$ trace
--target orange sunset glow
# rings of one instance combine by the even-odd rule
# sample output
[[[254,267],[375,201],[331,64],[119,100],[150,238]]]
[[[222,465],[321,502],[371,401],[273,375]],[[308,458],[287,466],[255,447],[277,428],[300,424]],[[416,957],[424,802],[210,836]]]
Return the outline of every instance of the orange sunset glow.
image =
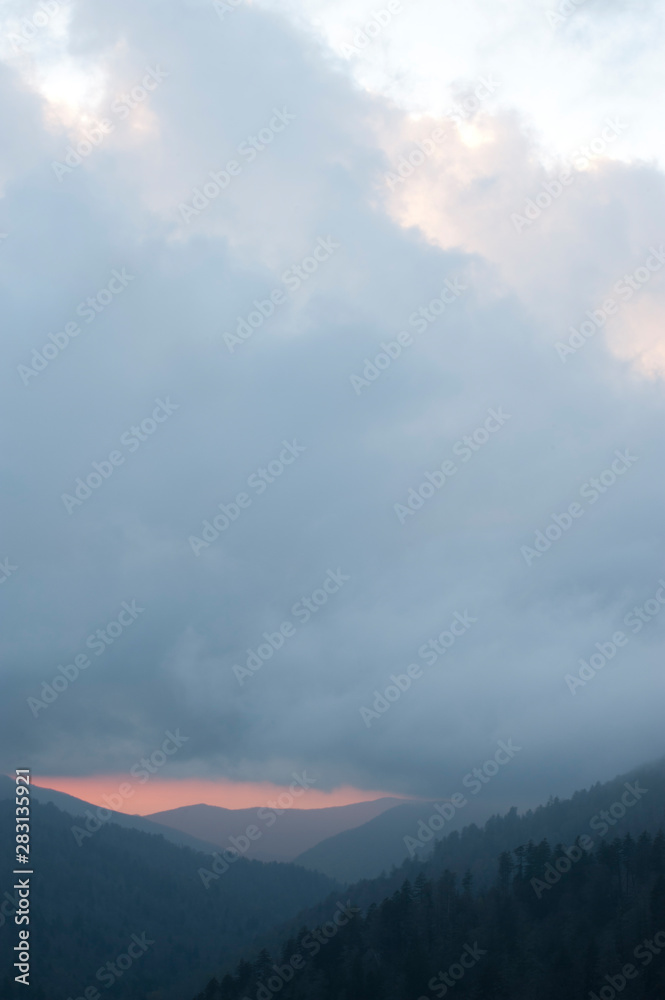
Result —
[[[142,784],[139,779],[123,774],[89,777],[56,777],[32,778],[32,784],[65,793],[99,806],[130,814],[146,815],[157,812],[200,803],[232,809],[240,809],[267,806],[272,802],[276,803],[280,795],[289,794],[289,785],[281,786],[269,783],[234,782],[223,779],[215,780],[196,779],[174,780],[160,780],[155,778]],[[302,796],[280,804],[290,808],[309,809],[348,805],[352,803],[372,801],[385,796],[404,798],[391,792],[361,790],[350,786],[342,786],[329,792],[310,788]]]

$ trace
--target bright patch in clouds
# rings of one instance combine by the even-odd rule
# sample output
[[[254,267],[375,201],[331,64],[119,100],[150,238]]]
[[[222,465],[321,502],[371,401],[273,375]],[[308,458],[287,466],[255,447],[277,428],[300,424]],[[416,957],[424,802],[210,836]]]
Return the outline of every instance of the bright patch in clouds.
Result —
[[[372,93],[385,95],[410,113],[444,115],[454,98],[485,74],[496,74],[502,87],[489,106],[514,109],[539,136],[545,154],[565,155],[594,136],[607,115],[622,114],[631,124],[630,138],[612,150],[612,157],[657,159],[665,165],[665,140],[661,126],[660,96],[665,88],[665,63],[661,57],[665,30],[665,3],[642,0],[628,5],[610,0],[587,0],[555,25],[547,15],[561,6],[560,0],[515,0],[500,5],[493,0],[467,0],[462,4],[441,3],[437,0],[404,0],[382,28],[378,20],[380,11],[391,13],[381,0],[262,0],[263,7],[284,12],[313,31],[343,60],[359,85]],[[363,43],[349,55],[355,37]],[[355,34],[364,31],[366,42]]]
[[[100,70],[95,68],[81,69],[70,59],[63,59],[39,74],[36,83],[36,88],[43,96],[48,103],[50,113],[68,127],[81,129],[94,122],[98,111],[107,91],[108,81]]]

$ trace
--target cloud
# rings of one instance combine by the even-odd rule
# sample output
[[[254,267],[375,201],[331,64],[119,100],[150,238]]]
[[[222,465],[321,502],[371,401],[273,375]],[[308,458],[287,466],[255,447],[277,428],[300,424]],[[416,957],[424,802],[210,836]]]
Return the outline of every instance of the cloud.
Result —
[[[7,500],[0,554],[18,567],[1,587],[5,609],[3,703],[11,706],[1,743],[3,768],[30,765],[42,775],[120,773],[174,726],[193,735],[172,776],[284,782],[295,767],[313,766],[327,788],[342,785],[441,797],[501,739],[512,738],[525,749],[505,777],[507,794],[524,800],[570,789],[660,753],[658,619],[643,629],[590,686],[572,697],[563,677],[655,592],[662,569],[654,539],[661,521],[662,405],[658,335],[659,275],[575,356],[562,365],[555,346],[657,242],[664,183],[657,167],[598,159],[519,234],[510,220],[559,168],[544,166],[537,140],[519,113],[482,109],[461,126],[433,116],[416,121],[379,94],[363,93],[313,38],[271,11],[243,4],[221,22],[209,4],[119,4],[92,15],[83,4],[72,6],[66,58],[101,70],[106,89],[75,113],[26,90],[21,66],[6,67],[0,79],[20,137],[7,155],[0,219],[9,236],[0,247],[6,316],[1,393],[13,420],[2,430]],[[156,65],[169,75],[61,180],[51,166]],[[368,730],[359,712],[414,661],[425,674]],[[439,125],[447,138],[410,178],[391,192],[385,176]],[[418,651],[447,628],[456,612],[478,618],[472,630],[431,667]],[[584,514],[528,566],[522,553],[558,514],[584,499]],[[241,685],[234,670],[287,621],[294,633]],[[638,460],[592,503],[580,491],[628,448]],[[79,654],[91,660],[36,717],[29,706]],[[412,493],[448,460],[457,468],[445,486],[419,503]],[[208,197],[204,185],[233,159],[242,167],[223,191]],[[133,600],[145,611],[116,637],[108,627]],[[492,408],[510,417],[487,442],[476,436]],[[231,352],[223,339],[252,314],[254,333]],[[331,570],[350,578],[320,606],[315,598]],[[198,187],[208,202],[187,222],[179,208]],[[261,141],[277,110],[296,115],[284,129]],[[431,306],[451,286],[464,288],[437,318]],[[70,323],[81,328],[62,348],[44,350]],[[277,288],[284,298],[263,323],[256,316]],[[118,293],[101,294],[122,268],[132,277]],[[164,398],[176,407],[163,423],[152,416]],[[29,141],[19,122],[26,109],[35,127]],[[323,261],[313,256],[321,241],[336,248]],[[286,463],[285,442],[302,450],[296,462]],[[417,506],[400,524],[395,504]],[[371,372],[359,394],[350,376]],[[394,356],[402,330],[412,341]],[[25,385],[19,365],[35,369]]]

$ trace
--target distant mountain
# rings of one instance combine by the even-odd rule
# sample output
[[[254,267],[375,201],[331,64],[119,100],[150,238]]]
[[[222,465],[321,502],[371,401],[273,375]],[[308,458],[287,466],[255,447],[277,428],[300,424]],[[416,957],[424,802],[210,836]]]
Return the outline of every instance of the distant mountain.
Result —
[[[14,867],[15,804],[7,798],[0,802],[0,956],[0,999],[13,1000],[29,993],[32,1000],[107,995],[117,1000],[181,1000],[195,991],[201,975],[210,974],[221,964],[234,961],[274,924],[284,921],[329,894],[336,885],[328,878],[293,865],[239,859],[224,867],[210,856],[168,842],[162,837],[108,823],[78,843],[72,832],[72,816],[51,805],[33,801],[31,808],[30,944],[34,948],[29,991],[15,982],[11,965],[19,930],[12,917],[19,896],[12,887],[18,877],[11,874]]]
[[[521,813],[514,806],[502,815],[493,815],[481,826],[474,822],[454,830],[446,823],[446,836],[436,835],[411,857],[404,858],[401,865],[383,876],[360,880],[345,891],[362,907],[377,904],[399,888],[405,879],[414,882],[421,872],[428,878],[438,878],[446,869],[461,877],[468,870],[476,887],[482,889],[492,884],[498,870],[498,858],[501,853],[532,842],[536,844],[546,839],[552,844],[572,844],[577,837],[590,836],[594,844],[627,834],[636,836],[645,831],[654,834],[665,827],[665,757],[603,783],[599,782],[587,789],[575,792],[569,799],[552,798],[545,804]],[[399,832],[416,840],[419,820],[412,816]],[[320,905],[309,915],[309,919],[327,919],[325,906]],[[380,817],[362,829],[365,835],[380,821]],[[459,815],[470,815],[465,807]]]
[[[331,836],[296,857],[295,862],[307,868],[319,871],[342,882],[351,883],[364,879],[374,878],[403,862],[408,852],[404,837],[417,833],[419,822],[426,822],[433,815],[434,803],[420,802],[399,805],[367,822],[363,826]],[[482,802],[470,804],[445,825],[448,831],[461,828],[471,820],[487,817],[487,811]],[[429,842],[418,849],[419,857],[428,852],[432,846]]]
[[[537,842],[546,836],[554,841],[571,842],[577,835],[598,833],[589,826],[591,819],[600,830],[604,821],[598,815],[626,793],[625,781],[638,780],[648,789],[618,822],[611,816],[605,833],[611,833],[614,823],[620,831],[635,833],[645,830],[655,831],[665,824],[665,759],[637,769],[629,774],[575,793],[569,800],[551,799],[547,804],[519,815],[514,807],[502,816],[483,814],[481,797],[475,802],[471,801],[450,820],[444,823],[444,833],[425,830],[437,807],[427,803],[402,805],[355,830],[346,832],[322,842],[296,858],[296,863],[329,875],[342,882],[358,882],[362,879],[376,879],[383,871],[389,872],[393,865],[401,866],[397,877],[411,877],[420,860],[433,854],[437,864],[458,872],[470,868],[476,878],[484,882],[494,876],[497,855],[531,839]],[[394,880],[388,879],[386,885],[394,885]]]
[[[162,836],[170,842],[209,854],[216,849],[216,845],[199,839],[188,834],[153,822],[143,817],[103,809],[93,804],[58,791],[31,785],[31,798],[42,804],[51,803],[64,812],[75,817],[81,817],[82,821],[76,824],[83,832],[82,836],[96,826],[98,822],[112,822],[124,827]],[[0,775],[0,801],[7,798],[15,798],[15,782],[5,775]]]
[[[359,827],[378,816],[401,806],[404,799],[385,797],[374,801],[357,803],[345,806],[310,809],[291,808],[282,810],[268,807],[234,810],[203,804],[183,807],[151,814],[148,818],[153,822],[214,844],[224,849],[238,847],[238,838],[242,838],[240,849],[244,856],[266,861],[271,860],[290,861],[321,841],[341,832]]]

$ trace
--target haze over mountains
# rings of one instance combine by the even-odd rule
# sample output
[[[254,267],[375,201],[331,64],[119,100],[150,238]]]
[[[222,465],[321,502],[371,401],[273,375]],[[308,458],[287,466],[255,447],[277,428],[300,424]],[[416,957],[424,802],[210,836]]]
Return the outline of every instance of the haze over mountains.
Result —
[[[305,867],[322,872],[344,883],[354,882],[364,878],[373,878],[402,863],[407,849],[404,841],[405,831],[417,831],[420,823],[430,819],[436,807],[435,802],[425,802],[401,804],[385,812],[357,828],[345,831],[325,839],[296,857],[295,862]],[[485,801],[467,801],[463,810],[455,813],[445,824],[446,832],[458,830],[472,822],[483,822],[492,812],[492,808]],[[429,842],[421,844],[417,851],[418,855],[428,853],[432,846]]]
[[[348,805],[309,809],[259,807],[251,809],[231,809],[201,804],[140,816],[111,810],[55,790],[32,785],[33,798],[40,803],[51,803],[72,816],[82,817],[80,837],[108,822],[148,833],[161,835],[171,842],[206,852],[221,850],[240,851],[243,857],[263,861],[292,861],[344,883],[375,877],[401,863],[405,855],[404,830],[417,828],[419,822],[431,817],[433,802],[426,800],[417,802],[391,797]],[[465,808],[446,823],[447,832],[473,822],[483,822],[497,807],[496,800],[470,799]],[[8,777],[0,774],[0,799],[14,795],[14,782]]]
[[[303,854],[303,866],[323,871],[336,865],[311,863],[305,855],[314,846],[334,838],[340,833],[362,828],[371,820],[396,808],[403,809],[404,799],[389,797],[343,806],[313,809],[259,807],[252,809],[228,809],[202,804],[142,816],[120,812],[102,807],[59,791],[32,785],[33,800],[42,803],[50,802],[64,812],[84,819],[83,830],[102,822],[113,822],[121,826],[164,836],[169,841],[198,850],[209,851],[215,848],[234,849],[231,838],[242,837],[248,845],[242,852],[245,857],[266,861],[291,861]],[[385,862],[376,873],[401,859],[401,844],[387,844],[388,855],[380,850],[373,857],[383,857]],[[13,797],[15,784],[7,775],[0,775],[0,799]],[[334,845],[329,849],[339,860],[348,855],[348,846],[341,841],[338,849]],[[415,808],[427,811],[427,806],[421,803]],[[247,828],[257,832],[247,838]],[[351,881],[354,869],[344,877]]]
[[[316,809],[280,808],[261,807],[254,809],[233,810],[202,804],[150,814],[148,818],[154,822],[224,848],[234,847],[230,839],[241,837],[250,844],[244,852],[247,856],[262,860],[291,861],[323,840],[350,829],[360,827],[375,817],[401,805],[402,799],[387,797],[370,802],[361,802],[350,805]]]
[[[362,834],[354,863],[364,876],[346,889],[323,874],[292,864],[234,859],[209,847],[206,853],[166,841],[169,829],[140,817],[113,817],[82,839],[75,834],[95,806],[37,788],[32,810],[35,868],[34,940],[39,942],[40,960],[34,967],[34,1000],[83,996],[87,986],[111,985],[118,1000],[184,1000],[209,984],[200,996],[208,1000],[263,997],[259,985],[298,953],[305,962],[283,997],[333,998],[335,976],[365,985],[357,996],[387,996],[388,976],[404,977],[421,990],[442,962],[433,943],[438,940],[449,962],[462,951],[468,934],[498,934],[493,907],[483,902],[510,854],[517,911],[527,936],[545,919],[532,947],[563,948],[567,915],[589,906],[588,895],[576,896],[581,879],[571,876],[554,894],[543,888],[546,909],[529,910],[537,899],[529,879],[546,877],[546,865],[564,855],[550,849],[582,843],[589,854],[578,870],[600,885],[611,857],[633,870],[631,858],[644,858],[635,871],[635,899],[620,894],[614,910],[603,903],[598,917],[579,924],[580,942],[570,961],[583,962],[586,945],[597,949],[585,976],[590,982],[626,955],[616,941],[616,914],[621,914],[628,946],[640,945],[639,925],[654,934],[648,900],[665,919],[665,879],[661,898],[658,877],[658,832],[665,824],[665,761],[661,761],[521,814],[514,808],[480,826],[473,823],[456,830],[452,821],[428,840],[423,831],[440,815],[430,802],[393,806],[361,826],[329,838],[321,847]],[[418,894],[445,891],[457,918],[442,935],[420,915],[412,927]],[[384,849],[377,826],[390,820],[392,840],[402,843],[401,863],[377,878],[369,877],[376,862],[367,856],[367,842]],[[491,974],[512,977],[514,989],[508,1000],[528,1000],[514,946],[505,943],[492,952]],[[0,780],[0,835],[4,870],[9,871],[14,783]],[[356,920],[358,933],[345,931],[327,950],[316,951],[317,929],[348,912]],[[9,882],[0,902],[0,946],[7,948],[16,931],[11,918],[17,901]],[[382,923],[396,905],[395,926],[403,926],[386,955],[383,934],[370,946],[378,912]],[[136,939],[148,943],[138,959],[119,977],[108,970]],[[653,975],[642,982],[647,992],[625,992],[626,1000],[658,998],[664,972],[654,966]],[[370,967],[360,956],[368,946],[379,950],[383,965],[366,980]],[[0,1000],[14,1000],[23,994],[8,974],[0,984]],[[359,952],[360,966],[344,964],[341,948]],[[486,982],[481,1000],[503,999]],[[409,965],[409,950],[420,947],[421,962]],[[422,852],[406,850],[415,838],[422,841]],[[527,868],[518,879],[516,864],[526,856]],[[144,823],[151,832],[126,826],[133,821]],[[415,819],[422,807],[432,810],[427,818]],[[478,931],[466,918],[477,911]],[[617,836],[624,847],[611,847]]]

